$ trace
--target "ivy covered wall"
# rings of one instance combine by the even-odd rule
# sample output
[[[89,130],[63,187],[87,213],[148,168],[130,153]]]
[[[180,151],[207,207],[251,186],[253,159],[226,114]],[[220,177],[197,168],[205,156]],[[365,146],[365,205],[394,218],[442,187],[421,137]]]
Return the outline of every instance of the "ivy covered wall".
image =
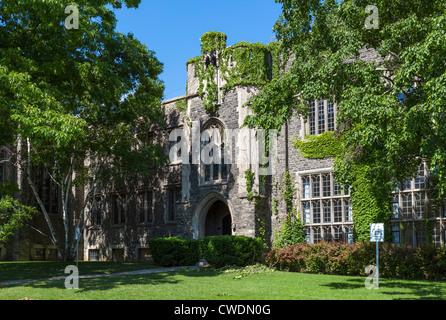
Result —
[[[202,35],[201,40],[201,55],[188,60],[186,65],[194,63],[195,67],[195,75],[199,81],[199,85],[197,93],[203,100],[205,109],[209,111],[214,111],[219,101],[218,90],[219,90],[218,77],[225,84],[220,87],[223,92],[231,90],[237,86],[253,86],[261,88],[271,81],[280,66],[282,60],[278,52],[278,44],[275,42],[266,45],[259,43],[240,42],[227,48],[226,44],[227,36],[220,32],[211,31]]]

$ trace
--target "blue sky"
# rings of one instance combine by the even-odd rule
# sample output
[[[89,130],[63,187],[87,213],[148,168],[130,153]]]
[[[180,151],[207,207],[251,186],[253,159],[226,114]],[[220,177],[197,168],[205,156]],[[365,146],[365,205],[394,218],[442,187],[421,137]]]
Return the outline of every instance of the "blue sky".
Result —
[[[190,58],[200,55],[200,38],[203,33],[210,31],[219,31],[228,35],[227,44],[229,46],[241,41],[269,43],[274,35],[272,29],[281,12],[281,5],[272,0],[238,0],[214,1],[192,0],[187,1],[169,0],[142,0],[138,9],[131,9],[123,8],[116,11],[118,22],[117,30],[122,33],[132,32],[138,40],[145,44],[151,50],[155,51],[157,57],[164,65],[164,71],[160,78],[165,82],[165,99],[171,98],[185,94],[185,89],[187,77],[185,63]]]

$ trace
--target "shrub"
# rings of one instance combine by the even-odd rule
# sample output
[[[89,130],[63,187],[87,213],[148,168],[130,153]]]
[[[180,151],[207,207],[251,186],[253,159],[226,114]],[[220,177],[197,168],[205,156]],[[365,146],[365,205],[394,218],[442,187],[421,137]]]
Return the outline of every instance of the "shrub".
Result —
[[[262,242],[260,238],[251,238],[244,236],[232,236],[226,235],[224,236],[209,236],[199,240],[200,252],[202,258],[206,259],[209,264],[214,267],[219,268],[230,265],[242,267],[256,263],[261,261],[262,253]]]
[[[351,245],[338,243],[323,243],[311,244],[292,245],[282,248],[274,248],[266,256],[266,262],[280,270],[300,272],[364,276],[366,267],[370,265],[375,265],[376,249],[375,243],[362,242]],[[385,278],[415,279],[428,280],[444,280],[446,275],[446,249],[443,247],[427,246],[416,248],[405,245],[397,245],[384,243],[380,245],[380,259],[379,263],[381,276]]]
[[[149,245],[155,264],[163,266],[187,266],[194,265],[198,262],[199,256],[199,248],[198,241],[193,239],[186,239],[174,237],[170,237],[168,238],[158,238],[149,240]]]

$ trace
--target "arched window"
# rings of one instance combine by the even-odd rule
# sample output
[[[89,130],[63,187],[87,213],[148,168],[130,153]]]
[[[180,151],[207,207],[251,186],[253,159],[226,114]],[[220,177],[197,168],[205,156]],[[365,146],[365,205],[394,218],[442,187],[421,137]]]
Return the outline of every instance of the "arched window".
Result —
[[[201,146],[200,150],[201,166],[201,178],[202,183],[210,183],[216,181],[223,181],[227,179],[229,164],[225,163],[225,131],[223,126],[219,121],[215,120],[207,124],[202,131],[201,136]]]

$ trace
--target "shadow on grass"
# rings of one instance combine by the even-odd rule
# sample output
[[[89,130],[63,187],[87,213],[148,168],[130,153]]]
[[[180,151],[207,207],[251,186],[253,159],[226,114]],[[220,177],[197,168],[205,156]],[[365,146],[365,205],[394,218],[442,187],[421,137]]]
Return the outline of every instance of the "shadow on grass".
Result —
[[[162,272],[141,274],[117,275],[110,275],[79,279],[79,289],[74,291],[77,293],[91,293],[98,292],[98,293],[124,286],[139,285],[139,286],[150,285],[177,284],[183,281],[175,276],[180,275],[188,277],[213,277],[219,274],[217,272],[200,270],[186,270],[181,271]],[[18,288],[22,287],[40,289],[38,290],[48,289],[49,292],[55,289],[65,289],[65,280],[57,279],[59,280],[42,280],[5,286],[3,288]],[[128,293],[131,297],[131,292]]]
[[[375,292],[388,296],[395,296],[395,300],[403,300],[407,299],[411,300],[415,299],[424,300],[441,300],[446,299],[446,283],[424,281],[406,280],[382,279],[380,277],[380,288]],[[334,290],[350,290],[365,289],[365,281],[366,277],[362,278],[359,277],[354,279],[350,278],[346,279],[345,282],[333,282],[322,285],[331,288]]]

